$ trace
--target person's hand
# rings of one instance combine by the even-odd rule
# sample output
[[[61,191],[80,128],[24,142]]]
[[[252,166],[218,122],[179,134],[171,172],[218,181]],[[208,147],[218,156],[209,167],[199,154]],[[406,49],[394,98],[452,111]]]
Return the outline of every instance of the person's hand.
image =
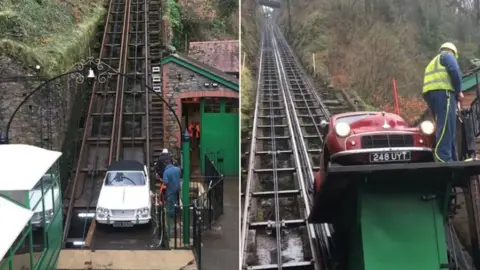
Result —
[[[464,95],[463,92],[460,92],[458,95],[457,99],[460,101],[462,101],[464,99]]]

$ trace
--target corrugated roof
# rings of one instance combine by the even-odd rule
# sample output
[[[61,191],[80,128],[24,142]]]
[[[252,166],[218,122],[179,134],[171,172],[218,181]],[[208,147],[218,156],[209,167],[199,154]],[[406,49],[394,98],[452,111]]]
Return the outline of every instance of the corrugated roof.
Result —
[[[0,222],[0,257],[3,258],[31,218],[33,214],[33,212],[27,209],[21,207],[12,202],[11,202],[4,198],[0,197],[0,216],[3,218],[8,217],[8,222]],[[12,181],[11,177],[10,179],[2,175],[2,179],[5,180]],[[13,181],[16,182],[21,182],[19,181]]]
[[[29,145],[21,144],[7,144],[5,145],[0,145],[0,171],[2,172],[2,176],[0,180],[0,190],[4,191],[21,190],[31,190],[38,181],[43,176],[62,154],[61,152],[48,150]]]
[[[219,41],[191,42],[190,41],[188,56],[196,60],[205,64],[213,67],[223,72],[232,72],[239,73],[239,40],[217,40]]]

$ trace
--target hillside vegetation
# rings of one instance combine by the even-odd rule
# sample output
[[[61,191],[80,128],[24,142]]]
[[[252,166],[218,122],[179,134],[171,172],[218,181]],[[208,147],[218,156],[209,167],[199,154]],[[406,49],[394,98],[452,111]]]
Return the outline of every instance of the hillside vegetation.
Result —
[[[242,37],[241,50],[242,54],[241,58],[244,63],[242,63],[241,74],[241,85],[242,89],[241,94],[241,116],[242,130],[248,130],[249,126],[249,122],[253,114],[253,110],[255,102],[256,74],[255,65],[256,57],[258,54],[258,48],[260,36],[260,23],[262,15],[256,0],[242,0],[242,14],[241,33]]]
[[[400,102],[402,114],[410,120],[419,116],[426,107],[420,96],[422,88],[424,68],[437,52],[441,44],[448,41],[455,43],[460,53],[459,61],[462,69],[469,69],[469,61],[479,53],[479,24],[480,14],[473,9],[473,1],[447,0],[436,0],[430,1],[408,0],[290,0],[290,23],[288,5],[283,3],[278,19],[288,38],[305,66],[312,72],[312,55],[314,55],[317,76],[339,88],[356,90],[366,102],[388,111],[393,111],[392,79],[395,79],[398,92],[401,96]]]
[[[103,0],[0,0],[0,54],[13,58],[27,66],[42,65],[44,73],[49,74],[60,72],[68,68],[88,51],[88,46],[99,22],[102,20],[105,10],[102,6]],[[75,8],[78,12],[78,25],[75,16]]]
[[[238,0],[166,0],[167,6],[166,18],[168,18],[170,27],[170,36],[172,44],[176,49],[182,52],[187,52],[188,41],[200,41],[217,40],[238,39],[238,26],[239,22],[238,13]]]

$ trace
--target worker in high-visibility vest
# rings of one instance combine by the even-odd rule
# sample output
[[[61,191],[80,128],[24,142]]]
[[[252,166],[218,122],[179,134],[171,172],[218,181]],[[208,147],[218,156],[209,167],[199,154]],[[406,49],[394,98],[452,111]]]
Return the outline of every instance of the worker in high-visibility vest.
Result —
[[[200,148],[200,124],[197,120],[195,128],[196,131],[197,145],[198,143],[197,147]]]
[[[436,146],[434,150],[434,158],[440,162],[449,162],[457,160],[457,156],[455,143],[456,125],[456,114],[457,102],[463,99],[461,72],[457,62],[458,52],[454,44],[447,42],[442,45],[438,54],[430,61],[425,70],[425,74],[422,95],[433,115],[436,122]]]

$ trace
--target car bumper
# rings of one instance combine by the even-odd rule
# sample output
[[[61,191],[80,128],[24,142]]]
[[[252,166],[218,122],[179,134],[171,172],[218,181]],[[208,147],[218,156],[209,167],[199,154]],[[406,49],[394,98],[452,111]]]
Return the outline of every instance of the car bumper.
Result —
[[[433,160],[432,148],[422,147],[392,147],[390,148],[377,148],[359,149],[342,151],[331,155],[330,158],[333,162],[338,163],[341,165],[366,164],[371,164],[370,159],[370,154],[376,153],[397,152],[410,152],[411,156],[410,160],[391,161],[385,161],[380,163],[399,163],[431,161]]]
[[[96,218],[96,221],[101,224],[109,224],[109,225],[113,224],[117,222],[130,222],[134,225],[138,225],[150,223],[151,217],[143,217],[136,219],[138,218],[130,218],[132,219],[126,218],[120,218],[110,217],[108,218]]]

